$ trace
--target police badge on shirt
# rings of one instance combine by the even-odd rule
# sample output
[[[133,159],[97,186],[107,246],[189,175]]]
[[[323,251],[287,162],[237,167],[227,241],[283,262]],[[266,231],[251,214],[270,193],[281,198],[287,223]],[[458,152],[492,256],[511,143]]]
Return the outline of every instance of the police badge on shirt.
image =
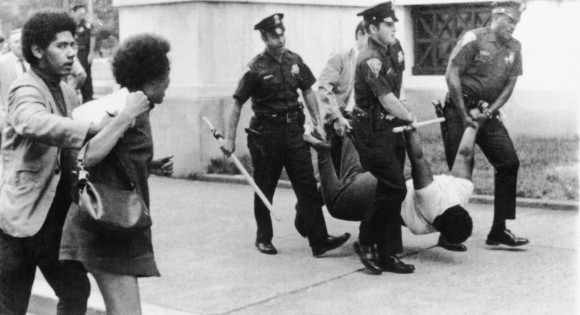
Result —
[[[510,51],[508,55],[508,56],[505,57],[505,62],[508,67],[510,67],[514,64],[515,60],[515,53],[516,52]]]
[[[375,78],[378,78],[382,65],[381,61],[377,58],[372,58],[368,60],[367,59],[367,64],[371,71],[375,76]]]
[[[91,29],[91,24],[85,21],[83,21],[78,25],[77,30],[77,35],[82,36],[86,31]]]

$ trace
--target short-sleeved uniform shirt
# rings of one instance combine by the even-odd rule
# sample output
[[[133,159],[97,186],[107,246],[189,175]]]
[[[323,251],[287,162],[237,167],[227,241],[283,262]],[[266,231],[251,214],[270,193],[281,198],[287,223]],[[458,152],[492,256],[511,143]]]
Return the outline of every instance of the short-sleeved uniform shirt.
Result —
[[[479,28],[465,33],[459,40],[450,57],[450,61],[460,67],[460,80],[463,93],[471,97],[491,102],[495,101],[506,85],[509,77],[522,75],[521,43],[512,37],[507,43],[502,43],[489,28]]]
[[[474,189],[473,183],[467,179],[455,177],[450,175],[437,175],[433,177],[433,182],[423,189],[418,190],[414,190],[412,179],[407,181],[407,195],[401,206],[401,216],[406,226],[415,235],[431,233],[436,231],[432,224],[437,216],[441,215],[448,208],[458,205],[465,207],[468,203]]]
[[[91,24],[83,20],[77,25],[76,34],[76,42],[78,50],[84,50],[88,51],[90,48],[90,42],[92,26]]]
[[[310,89],[316,80],[308,66],[304,63],[299,55],[285,49],[280,62],[266,51],[256,56],[248,65],[248,69],[239,82],[233,97],[241,103],[245,103],[251,96],[252,100],[252,109],[257,114],[276,114],[283,113],[297,109],[299,105],[298,99],[299,95],[297,89],[299,88],[303,91]]]
[[[375,105],[380,105],[378,97],[392,92],[398,98],[400,94],[402,82],[402,75],[405,67],[404,60],[404,54],[399,42],[387,47],[383,46],[373,39],[369,37],[368,47],[362,50],[359,54],[356,65],[354,89],[355,93],[355,101],[358,107],[368,109]]]

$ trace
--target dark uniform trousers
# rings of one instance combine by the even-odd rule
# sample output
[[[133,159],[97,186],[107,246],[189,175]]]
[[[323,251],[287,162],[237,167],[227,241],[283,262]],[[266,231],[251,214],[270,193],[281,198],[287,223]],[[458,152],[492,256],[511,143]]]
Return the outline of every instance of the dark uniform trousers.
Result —
[[[390,255],[402,252],[401,223],[400,215],[401,205],[407,193],[403,170],[405,159],[405,142],[402,134],[396,134],[392,132],[393,128],[400,125],[396,120],[379,119],[373,115],[360,116],[355,114],[353,119],[354,141],[355,147],[360,157],[362,167],[377,178],[377,188],[375,194],[375,199],[370,208],[365,214],[360,226],[359,240],[362,245],[369,246],[377,243],[377,250],[380,256]]]
[[[499,118],[496,116],[487,121],[479,130],[476,138],[476,142],[495,170],[494,222],[502,222],[508,219],[515,219],[516,207],[516,197],[517,177],[519,166],[519,161],[513,144],[507,130]],[[464,130],[463,123],[459,112],[451,101],[447,101],[443,109],[443,114],[446,120],[442,126],[442,132],[447,162],[450,170],[452,168]],[[470,103],[466,99],[466,104]]]
[[[85,71],[87,76],[85,81],[80,89],[83,100],[83,103],[93,100],[93,91],[92,76],[91,65],[88,61],[89,49],[78,49],[77,55],[80,62]]]
[[[71,202],[71,179],[64,176],[66,172],[62,172],[62,176],[57,187],[56,193],[45,221],[39,232],[32,236],[21,238],[13,237],[0,231],[0,314],[26,314],[37,266],[58,297],[57,314],[85,314],[90,293],[90,285],[85,269],[79,261],[59,261],[58,257],[63,225]]]
[[[296,216],[297,227],[308,235],[310,246],[319,245],[328,235],[321,207],[323,203],[321,196],[317,191],[310,150],[303,139],[304,129],[304,113],[299,113],[297,117],[288,121],[276,121],[258,116],[251,119],[250,129],[256,132],[249,132],[247,140],[254,169],[254,181],[271,203],[283,167],[285,168],[299,203]],[[269,211],[259,197],[255,194],[254,203],[254,210],[257,223],[257,241],[264,242],[271,242],[273,235],[272,223]]]

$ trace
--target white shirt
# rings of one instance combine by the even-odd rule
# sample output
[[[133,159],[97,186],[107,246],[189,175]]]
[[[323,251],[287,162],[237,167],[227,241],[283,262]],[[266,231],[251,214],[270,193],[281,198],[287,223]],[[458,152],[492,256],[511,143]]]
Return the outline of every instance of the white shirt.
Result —
[[[125,108],[126,100],[129,93],[125,87],[120,90],[96,100],[88,102],[73,110],[72,115],[73,119],[95,123],[100,123],[105,116],[108,115],[107,112],[113,115],[116,115]]]
[[[456,177],[448,175],[435,175],[432,183],[423,189],[417,190],[414,189],[412,180],[407,180],[407,194],[405,199],[402,204],[401,212],[401,216],[406,226],[414,234],[428,234],[436,231],[432,224],[437,216],[441,214],[448,208],[458,205],[465,207],[469,201],[469,199],[473,192],[474,186],[472,182],[466,179]]]
[[[353,109],[355,105],[354,94],[354,82],[356,67],[356,61],[358,57],[359,51],[355,46],[353,50],[353,57],[351,60],[352,63],[350,80],[349,83],[349,87],[350,95],[348,96],[348,100],[344,110],[347,112],[351,112]]]

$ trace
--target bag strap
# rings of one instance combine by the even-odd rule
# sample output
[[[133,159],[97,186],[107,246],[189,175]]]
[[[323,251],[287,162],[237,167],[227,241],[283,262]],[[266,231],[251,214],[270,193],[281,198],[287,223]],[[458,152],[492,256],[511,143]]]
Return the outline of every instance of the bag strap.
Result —
[[[77,156],[77,165],[79,169],[79,180],[88,180],[89,173],[85,167],[85,163],[84,162],[86,151],[88,148],[90,141],[88,141],[80,150]],[[133,181],[131,177],[127,171],[127,169],[125,165],[118,154],[113,150],[108,154],[111,155],[111,154],[116,158],[117,164],[121,167],[116,167],[117,169],[121,169],[120,171],[125,177],[127,181],[130,185],[131,189],[135,189],[136,188]]]

